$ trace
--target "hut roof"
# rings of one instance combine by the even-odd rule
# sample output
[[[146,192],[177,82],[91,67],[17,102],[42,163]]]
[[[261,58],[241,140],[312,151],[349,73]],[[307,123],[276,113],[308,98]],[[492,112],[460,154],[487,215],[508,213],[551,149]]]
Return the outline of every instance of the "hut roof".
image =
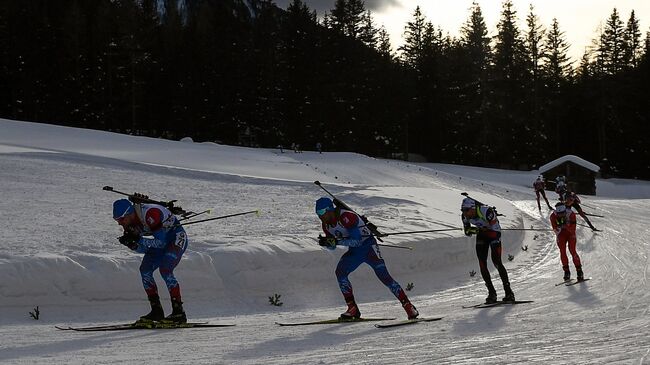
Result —
[[[569,161],[581,166],[594,172],[598,172],[601,168],[599,166],[574,155],[566,155],[550,162],[544,165],[539,168],[539,172],[543,173],[565,162]]]

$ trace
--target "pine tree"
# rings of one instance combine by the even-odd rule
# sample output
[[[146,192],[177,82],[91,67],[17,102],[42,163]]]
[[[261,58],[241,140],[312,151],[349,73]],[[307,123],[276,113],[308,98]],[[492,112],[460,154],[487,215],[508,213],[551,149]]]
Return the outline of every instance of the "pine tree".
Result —
[[[639,19],[636,18],[634,10],[633,9],[624,31],[624,44],[625,48],[624,55],[626,66],[633,68],[637,66],[640,60],[642,52],[641,36],[641,32],[639,23]]]
[[[626,64],[625,59],[625,51],[627,47],[625,41],[625,33],[623,23],[616,8],[614,8],[612,13],[606,22],[602,33],[600,37],[600,41],[598,51],[598,62],[602,67],[604,73],[611,75],[616,74],[622,70]]]
[[[419,6],[417,6],[413,14],[413,19],[406,24],[404,34],[404,45],[399,48],[402,53],[402,59],[405,64],[418,70],[423,57],[425,45],[425,34],[427,23],[425,18],[423,15]]]
[[[569,46],[565,39],[565,35],[560,29],[558,21],[554,17],[551,27],[546,36],[543,46],[543,56],[544,62],[542,66],[543,73],[548,85],[554,90],[558,90],[571,74],[572,70],[571,62],[567,54]],[[588,60],[587,55],[583,56],[584,67],[588,67]]]
[[[497,26],[498,32],[495,41],[495,51],[494,60],[495,72],[500,79],[508,81],[514,85],[518,81],[522,81],[525,61],[525,46],[517,26],[517,17],[511,0],[507,0],[503,3],[503,7],[500,20]]]
[[[368,46],[372,48],[376,48],[378,44],[378,30],[374,24],[371,13],[370,11],[366,11],[363,15],[358,39]]]
[[[328,17],[328,24],[335,30],[341,34],[354,39],[358,39],[360,37],[364,21],[364,15],[366,11],[364,2],[361,0],[336,0],[334,7]]]
[[[390,60],[394,57],[393,55],[392,46],[390,40],[389,34],[383,25],[379,30],[377,34],[377,42],[376,47],[378,52],[384,57]]]
[[[543,56],[541,44],[544,38],[545,31],[542,25],[539,24],[539,18],[534,12],[534,7],[531,3],[529,10],[529,14],[527,16],[526,21],[528,28],[525,38],[525,45],[529,61],[529,65],[533,80],[533,84],[534,86],[539,76],[540,62]]]
[[[490,61],[491,50],[487,27],[484,20],[480,6],[477,2],[473,2],[471,9],[471,13],[470,17],[461,29],[461,44],[463,48],[467,50],[471,64],[471,68],[467,71],[471,74],[474,81],[478,81],[484,78],[486,72]]]

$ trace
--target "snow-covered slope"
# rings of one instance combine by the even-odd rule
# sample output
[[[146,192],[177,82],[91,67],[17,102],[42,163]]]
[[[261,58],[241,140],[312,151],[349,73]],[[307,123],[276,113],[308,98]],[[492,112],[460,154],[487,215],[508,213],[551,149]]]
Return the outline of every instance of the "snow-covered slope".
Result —
[[[570,363],[648,363],[648,244],[643,239],[649,232],[644,217],[650,209],[648,183],[619,180],[597,181],[601,196],[582,199],[591,212],[609,217],[593,221],[603,232],[595,234],[580,227],[578,247],[588,275],[595,279],[575,287],[554,287],[562,275],[553,235],[547,231],[504,231],[504,256],[513,255],[514,260],[506,263],[517,298],[537,300],[529,305],[485,310],[460,309],[462,305],[482,301],[486,291],[479,274],[471,278],[469,271],[478,271],[473,240],[456,231],[440,234],[392,236],[384,244],[410,246],[415,250],[381,247],[390,272],[404,286],[411,281],[415,286],[410,295],[423,316],[444,315],[444,321],[385,331],[363,324],[285,329],[273,324],[277,320],[336,317],[343,307],[333,271],[343,250],[323,251],[315,243],[320,228],[312,204],[325,193],[312,183],[319,179],[328,189],[387,232],[459,227],[460,191],[498,207],[504,228],[547,227],[546,212],[538,212],[529,186],[537,174],[433,164],[417,165],[377,159],[350,153],[296,153],[154,139],[48,125],[0,120],[0,213],[4,224],[0,255],[0,361],[11,363],[106,363],[144,361],[195,363],[498,363],[511,362]],[[178,199],[181,206],[197,211],[212,208],[215,216],[260,208],[261,217],[248,216],[189,226],[190,248],[176,271],[190,318],[239,323],[230,329],[94,335],[57,332],[53,324],[128,322],[147,310],[138,272],[140,257],[117,243],[119,228],[111,219],[110,205],[117,196],[100,190],[106,184],[125,191],[139,191],[161,199]],[[402,309],[366,266],[350,275],[363,315],[404,317]],[[282,294],[283,307],[269,306],[268,296]],[[27,313],[38,304],[43,318],[33,322]]]

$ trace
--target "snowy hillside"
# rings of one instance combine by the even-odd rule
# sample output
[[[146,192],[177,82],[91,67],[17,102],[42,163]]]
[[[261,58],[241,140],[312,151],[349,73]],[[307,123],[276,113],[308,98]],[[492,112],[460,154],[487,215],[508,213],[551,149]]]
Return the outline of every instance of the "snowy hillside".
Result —
[[[504,258],[517,299],[536,300],[530,304],[479,310],[460,307],[482,301],[487,293],[479,274],[471,278],[469,271],[478,271],[473,238],[467,238],[459,232],[386,237],[384,244],[414,247],[412,251],[382,246],[389,271],[402,285],[415,284],[409,295],[423,316],[444,315],[444,320],[382,331],[364,323],[286,328],[275,326],[274,321],[335,318],[344,308],[333,271],[344,249],[322,250],[314,239],[319,233],[319,222],[313,211],[313,201],[326,194],[312,183],[318,179],[335,195],[368,217],[385,232],[459,227],[461,191],[498,207],[504,229],[548,228],[547,211],[538,212],[530,186],[537,173],[382,160],[351,153],[288,152],[156,139],[0,119],[0,210],[4,224],[0,255],[0,363],[88,363],[145,362],[285,364],[302,363],[497,363],[516,362],[561,363],[650,363],[648,271],[647,214],[650,209],[650,183],[622,180],[598,180],[598,197],[582,197],[586,211],[609,217],[592,219],[601,232],[578,228],[578,247],[589,282],[571,287],[553,286],[563,277],[552,232],[504,230]],[[238,324],[234,328],[98,334],[60,332],[53,325],[128,322],[149,311],[138,273],[141,256],[127,250],[115,240],[121,231],[111,217],[111,203],[120,196],[100,190],[105,184],[126,192],[138,191],[159,199],[177,199],[180,206],[196,211],[213,209],[213,216],[260,209],[261,217],[245,216],[186,227],[191,245],[176,271],[190,319]],[[400,305],[364,265],[350,276],[363,316],[405,317]],[[267,297],[282,294],[283,307],[270,306]],[[27,313],[38,304],[42,318],[34,322]],[[495,270],[493,275],[500,297],[503,292]],[[169,310],[167,293],[161,293],[164,307]]]

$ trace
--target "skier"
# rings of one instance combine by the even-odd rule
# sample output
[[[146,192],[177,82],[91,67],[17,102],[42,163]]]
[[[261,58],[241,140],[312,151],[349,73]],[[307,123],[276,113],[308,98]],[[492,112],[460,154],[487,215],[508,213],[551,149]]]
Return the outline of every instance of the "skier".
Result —
[[[592,230],[595,231],[597,230],[592,224],[582,209],[580,205],[580,200],[578,196],[573,192],[567,190],[564,196],[564,203],[568,209],[574,208],[578,213],[587,223]]]
[[[545,194],[545,183],[544,179],[542,175],[539,175],[535,181],[534,180],[533,186],[536,194],[536,198],[538,206],[538,208],[541,212],[540,195],[544,198],[544,199],[547,205],[550,210],[553,210]]]
[[[335,207],[333,201],[325,196],[316,201],[315,211],[322,223],[322,228],[326,236],[319,236],[319,244],[329,249],[335,249],[337,245],[348,246],[348,250],[341,258],[336,269],[336,274],[340,289],[348,307],[346,312],[342,313],[340,318],[346,320],[358,319],[362,315],[355,301],[351,284],[348,277],[361,263],[365,263],[372,267],[379,280],[388,287],[401,303],[409,319],[414,319],[418,317],[419,313],[415,307],[410,301],[399,283],[395,281],[389,273],[380,252],[376,240],[362,218],[354,212],[340,207]]]
[[[484,303],[489,304],[497,302],[497,294],[491,279],[490,273],[487,267],[487,262],[488,250],[491,249],[491,258],[494,265],[497,269],[503,284],[505,295],[502,300],[505,302],[515,301],[515,296],[510,286],[507,271],[501,260],[502,247],[500,238],[501,236],[501,230],[495,209],[491,207],[479,204],[471,198],[467,197],[461,202],[461,218],[463,223],[465,236],[470,236],[476,233],[476,250],[481,273],[489,293]]]
[[[558,195],[558,199],[562,202],[565,200],[564,196],[567,190],[567,186],[566,184],[565,177],[560,175],[556,177],[555,186],[555,191]]]
[[[576,250],[576,215],[571,209],[566,207],[564,203],[560,202],[556,204],[555,210],[550,217],[551,224],[556,235],[556,242],[559,248],[561,261],[564,272],[564,281],[570,281],[570,273],[568,259],[566,252],[566,248],[568,243],[569,252],[571,253],[576,270],[578,282],[584,280],[584,277],[580,258]]]
[[[119,242],[134,251],[145,254],[139,267],[144,288],[151,306],[151,312],[141,317],[140,322],[162,321],[163,320],[178,323],[186,323],[187,319],[182,304],[179,285],[173,273],[188,245],[188,241],[186,233],[176,217],[165,207],[155,204],[134,204],[125,198],[113,202],[113,217],[124,230],[124,234],[119,238]],[[154,278],[152,273],[158,268],[165,282],[171,297],[172,312],[169,316],[165,317]],[[146,238],[142,236],[153,236],[153,238]]]

